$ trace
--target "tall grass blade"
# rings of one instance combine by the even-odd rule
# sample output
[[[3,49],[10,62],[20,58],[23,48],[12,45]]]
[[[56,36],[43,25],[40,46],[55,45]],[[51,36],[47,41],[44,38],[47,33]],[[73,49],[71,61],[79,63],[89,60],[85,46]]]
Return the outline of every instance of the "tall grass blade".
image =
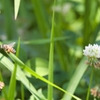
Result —
[[[86,57],[84,57],[79,64],[73,76],[72,77],[66,90],[67,91],[72,94],[74,94],[75,90],[78,85],[80,80],[82,77],[84,73],[87,68],[87,66],[84,62],[86,59]],[[65,94],[62,100],[71,100],[72,97],[69,95]]]
[[[54,20],[55,6],[56,0],[54,0],[54,7],[53,12],[52,23],[51,36],[50,50],[49,59],[49,69],[48,80],[53,83],[53,58],[54,52],[53,54],[54,48]],[[48,100],[52,100],[53,98],[53,89],[52,85],[48,84]]]
[[[17,63],[15,63],[14,71],[13,71],[10,82],[9,90],[8,95],[8,99],[10,100],[14,100],[15,89],[16,85],[16,77],[17,67]],[[20,37],[19,39],[17,49],[16,57],[17,56],[18,58],[19,53],[19,49],[20,41]]]
[[[14,9],[15,13],[14,11],[15,16],[15,20],[16,20],[18,13],[20,4],[20,0],[14,0]]]

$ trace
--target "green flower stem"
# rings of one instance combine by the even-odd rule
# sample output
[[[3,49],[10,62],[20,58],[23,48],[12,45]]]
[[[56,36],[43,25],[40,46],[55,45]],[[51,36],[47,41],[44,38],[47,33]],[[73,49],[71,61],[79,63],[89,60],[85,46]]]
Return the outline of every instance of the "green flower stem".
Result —
[[[89,95],[92,82],[93,74],[93,72],[94,66],[92,66],[91,74],[89,86],[87,96],[86,100],[89,100]]]

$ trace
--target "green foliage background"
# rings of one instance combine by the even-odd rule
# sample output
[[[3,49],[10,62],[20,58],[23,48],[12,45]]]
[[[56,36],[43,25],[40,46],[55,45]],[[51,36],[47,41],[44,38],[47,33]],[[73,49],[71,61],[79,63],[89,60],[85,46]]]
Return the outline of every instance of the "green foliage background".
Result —
[[[72,94],[76,94],[75,95],[83,100],[85,100],[89,83],[90,77],[90,72],[91,68],[86,66],[83,62],[87,59],[83,57],[83,48],[89,44],[97,43],[100,44],[99,38],[100,18],[100,1],[98,0],[57,0],[56,3],[55,10],[54,33],[54,69],[53,74],[54,74],[53,78],[55,84],[60,87]],[[20,37],[19,59],[26,65],[40,75],[47,79],[48,73],[49,54],[50,42],[51,30],[52,24],[52,20],[53,8],[54,0],[21,0],[17,19],[15,21],[14,18],[14,1],[12,0],[1,0],[0,3],[0,41],[3,43],[10,44],[8,43],[16,42],[16,46],[14,47],[17,51],[18,38]],[[35,78],[31,74],[24,70],[23,69],[21,73],[20,71],[20,67],[17,71],[17,77],[16,88],[15,92],[14,97],[17,100],[18,98],[21,100],[37,100],[35,96],[32,95],[33,92],[30,89],[36,87],[34,91],[38,90],[39,91],[34,94],[39,96],[39,92],[41,94],[40,98],[47,98],[47,84],[39,79]],[[4,67],[3,61],[1,61],[0,66],[1,71],[4,82],[6,91],[8,92],[9,84],[11,76],[12,67],[10,69],[10,66],[15,66],[11,62],[7,63],[8,66]],[[71,96],[67,95],[61,91],[55,88],[54,88],[53,92],[53,96],[54,100],[59,100],[63,98],[63,100],[70,100]],[[96,84],[99,84],[99,70],[94,69],[94,77],[92,85],[93,88]],[[24,99],[21,99],[21,91],[20,89],[22,84],[21,84],[19,79],[21,79],[21,81],[24,85]],[[4,61],[10,58],[8,56],[3,50],[0,50],[0,57],[5,56],[7,57],[4,60]],[[31,83],[31,87],[28,87],[27,82],[28,79]],[[0,98],[5,98],[1,90]],[[92,100],[94,96],[90,96],[90,100]],[[24,84],[26,81],[26,85]],[[19,74],[22,73],[24,74]]]

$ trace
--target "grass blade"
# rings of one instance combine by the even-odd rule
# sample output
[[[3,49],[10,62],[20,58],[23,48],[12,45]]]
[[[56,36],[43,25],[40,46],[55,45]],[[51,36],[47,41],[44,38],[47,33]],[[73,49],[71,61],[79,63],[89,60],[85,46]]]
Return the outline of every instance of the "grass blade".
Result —
[[[37,99],[35,100],[40,100],[41,98],[45,100],[47,100],[45,98],[41,97],[33,86],[28,80],[25,75],[22,71],[20,67],[18,65],[17,67],[17,72],[16,76],[26,87],[30,92],[31,93],[33,94],[31,95],[35,95],[33,96]],[[8,67],[8,71],[9,69],[12,73],[13,72],[14,66],[14,65],[8,58],[4,56],[0,53],[0,63],[3,64],[7,69]]]
[[[18,13],[20,4],[20,0],[14,0],[14,9],[15,13],[14,11],[15,15],[15,20],[16,20]]]
[[[50,43],[51,40],[49,39],[39,39],[35,40],[25,41],[21,41],[21,44],[43,44]],[[71,38],[71,36],[67,36],[63,37],[60,37],[54,38],[54,41],[59,41],[66,40]],[[6,41],[2,43],[7,43],[16,42],[17,44],[17,41],[13,40],[15,41]]]
[[[72,94],[74,93],[77,86],[78,86],[79,82],[82,77],[84,73],[87,68],[87,66],[84,62],[86,59],[86,57],[84,57],[79,64],[73,76],[72,77],[66,90],[67,91]],[[62,100],[71,100],[72,97],[66,94],[65,94]],[[74,85],[73,86],[73,84],[74,84]]]
[[[40,76],[28,67],[19,59],[13,54],[11,52],[9,55],[11,59],[15,62],[24,70],[28,72],[32,75],[36,77],[37,78],[38,78],[43,81],[49,84],[62,91],[71,96],[77,100],[81,100],[81,99],[67,92],[58,86],[49,81],[44,78]]]
[[[10,100],[14,100],[14,96],[16,84],[16,77],[17,67],[17,63],[15,63],[14,71],[13,72],[11,77],[9,89],[8,94],[8,99]],[[19,49],[20,41],[20,37],[19,39],[17,49],[16,57],[17,56],[18,58],[19,53]]]
[[[48,80],[53,83],[53,56],[54,52],[53,54],[54,48],[54,18],[55,6],[56,0],[54,0],[54,7],[53,12],[52,23],[51,36],[50,50],[49,59],[49,71]],[[48,84],[48,100],[52,100],[53,98],[53,89],[52,85]]]

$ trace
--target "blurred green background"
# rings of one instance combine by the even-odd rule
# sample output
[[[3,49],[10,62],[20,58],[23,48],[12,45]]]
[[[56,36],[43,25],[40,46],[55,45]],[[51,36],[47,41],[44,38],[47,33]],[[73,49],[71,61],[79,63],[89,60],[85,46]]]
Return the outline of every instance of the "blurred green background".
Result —
[[[100,0],[57,0],[55,8],[55,13],[54,34],[55,34],[54,43],[54,83],[64,89],[66,89],[71,78],[83,56],[83,51],[84,47],[88,45],[89,43],[92,44],[96,42],[96,43],[100,44],[99,40],[100,34],[99,35],[100,21]],[[47,79],[48,71],[49,52],[50,44],[51,27],[52,23],[53,5],[54,0],[21,0],[20,5],[19,11],[18,15],[17,20],[14,20],[14,1],[12,0],[0,0],[0,12],[1,10],[0,17],[0,41],[3,43],[10,44],[8,43],[16,42],[16,44],[15,48],[16,50],[18,38],[20,37],[21,43],[19,54],[19,58],[26,64],[40,75],[45,77]],[[89,83],[90,73],[90,68],[88,68],[85,72],[85,73],[81,79],[80,82],[77,87],[74,94],[79,97],[83,100],[85,100]],[[29,74],[25,73],[30,81],[37,90],[42,88],[42,91],[45,97],[47,96],[47,84],[38,79],[37,79],[33,77]],[[0,69],[1,69],[5,85],[6,85],[6,90],[9,86],[9,81],[11,74],[9,70],[4,67],[5,66],[0,65]],[[59,100],[64,97],[64,93],[59,90],[54,88],[54,90],[53,94],[54,100]],[[16,98],[21,98],[20,86],[20,82],[18,80],[17,82],[15,97]],[[29,100],[31,94],[24,86],[25,94],[25,100]],[[92,85],[93,88],[98,82],[97,79],[98,81],[99,74],[97,74]],[[0,50],[4,55],[6,55],[3,50]],[[0,95],[2,98],[3,96],[2,91]],[[94,99],[91,95],[90,100]],[[96,69],[94,73],[98,73]]]

